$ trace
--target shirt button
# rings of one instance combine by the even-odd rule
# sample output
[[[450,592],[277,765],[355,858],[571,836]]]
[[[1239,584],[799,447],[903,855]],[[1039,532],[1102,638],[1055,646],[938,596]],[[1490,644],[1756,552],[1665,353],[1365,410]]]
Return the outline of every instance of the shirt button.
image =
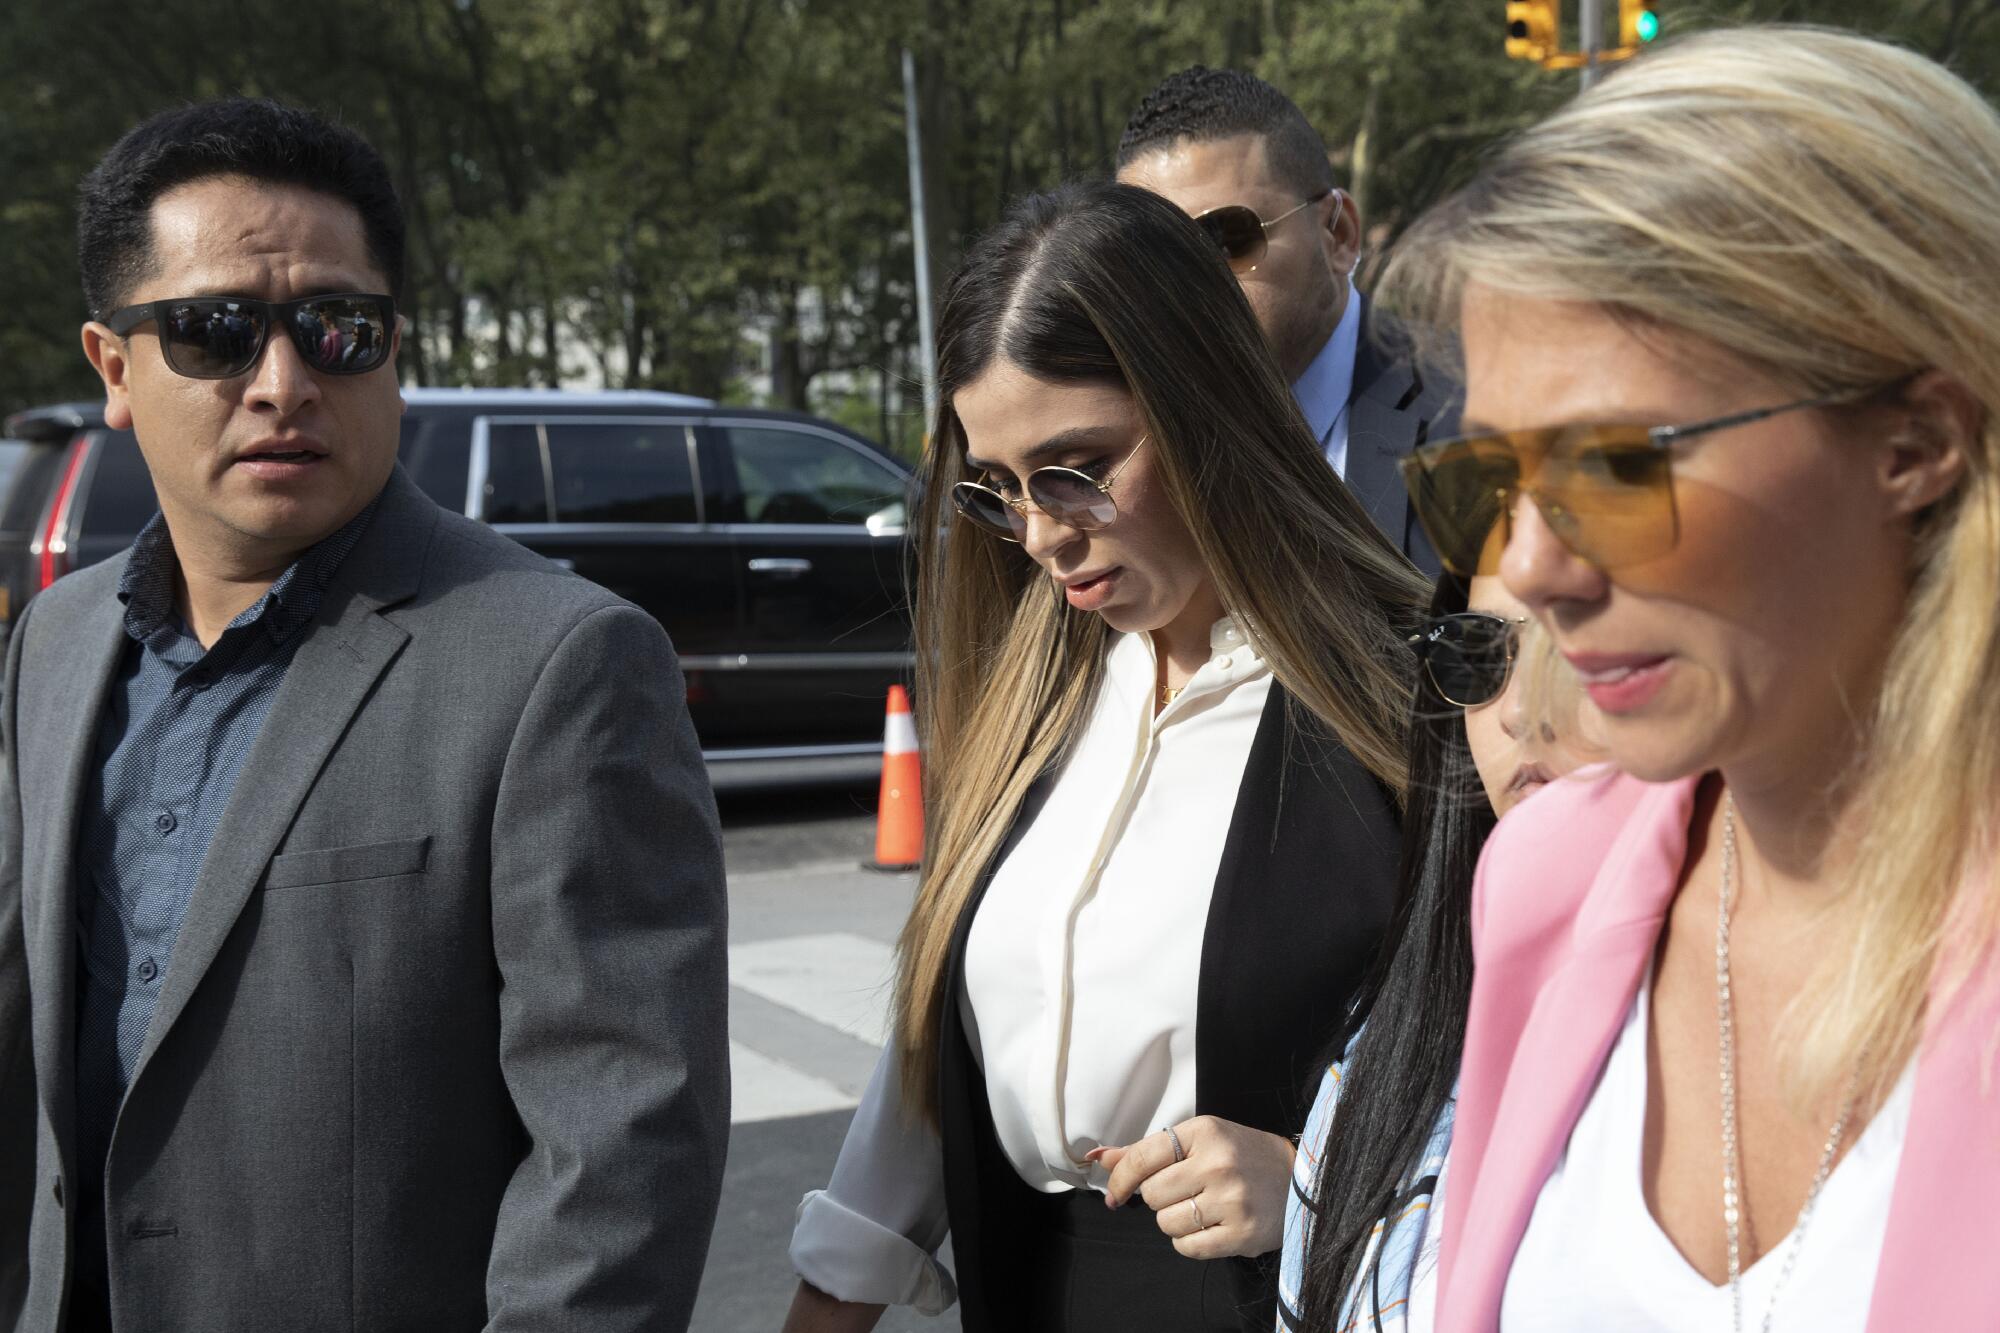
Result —
[[[149,984],[156,979],[159,973],[158,966],[152,958],[146,958],[138,965],[137,974],[141,981]]]
[[[186,684],[191,688],[197,691],[206,690],[212,683],[211,677],[205,670],[196,670],[188,674],[185,678]]]
[[[156,829],[163,835],[170,834],[177,828],[177,821],[174,815],[170,812],[162,810],[156,817],[154,822]]]
[[[1233,667],[1233,656],[1224,655],[1219,661],[1218,665],[1225,669]]]

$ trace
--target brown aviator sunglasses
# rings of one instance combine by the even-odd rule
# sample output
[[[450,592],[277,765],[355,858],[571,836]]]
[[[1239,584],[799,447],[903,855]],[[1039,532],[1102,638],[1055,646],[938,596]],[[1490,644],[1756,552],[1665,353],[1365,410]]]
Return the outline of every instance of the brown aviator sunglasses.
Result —
[[[1220,248],[1233,271],[1241,274],[1255,271],[1267,252],[1270,229],[1337,191],[1330,187],[1317,193],[1278,216],[1266,221],[1250,206],[1238,204],[1224,205],[1199,214],[1193,219]]]

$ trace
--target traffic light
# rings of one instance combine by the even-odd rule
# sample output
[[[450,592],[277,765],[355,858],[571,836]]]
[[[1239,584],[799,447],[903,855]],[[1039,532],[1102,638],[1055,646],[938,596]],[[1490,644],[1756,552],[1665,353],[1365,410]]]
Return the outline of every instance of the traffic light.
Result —
[[[1619,0],[1619,46],[1628,50],[1635,50],[1654,40],[1660,32],[1660,20],[1654,5],[1646,0]]]
[[[1510,58],[1541,62],[1557,51],[1559,31],[1558,0],[1508,0],[1506,7],[1507,24],[1506,55]],[[1621,0],[1622,7],[1628,0]]]

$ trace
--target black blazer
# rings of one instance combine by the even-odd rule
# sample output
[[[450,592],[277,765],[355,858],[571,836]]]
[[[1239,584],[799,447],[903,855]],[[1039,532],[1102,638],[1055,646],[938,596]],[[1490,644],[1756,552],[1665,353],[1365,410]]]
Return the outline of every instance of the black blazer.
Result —
[[[1290,1138],[1301,1131],[1322,1070],[1318,1066],[1377,950],[1391,917],[1400,841],[1398,812],[1391,794],[1303,708],[1289,705],[1283,687],[1274,684],[1254,738],[1223,851],[1204,935],[1197,1010],[1196,1111]],[[1044,1223],[996,1138],[981,1070],[970,1048],[959,1007],[970,926],[994,872],[1041,810],[1051,782],[1039,782],[955,927],[944,1002],[939,1100],[949,1222],[966,1333],[1013,1333],[1025,1325],[1011,1304],[1009,1262],[1022,1238]],[[1246,1328],[1269,1330],[1273,1321],[1274,1282],[1258,1261],[1228,1260],[1257,1269],[1242,1285],[1262,1298],[1246,1315]]]

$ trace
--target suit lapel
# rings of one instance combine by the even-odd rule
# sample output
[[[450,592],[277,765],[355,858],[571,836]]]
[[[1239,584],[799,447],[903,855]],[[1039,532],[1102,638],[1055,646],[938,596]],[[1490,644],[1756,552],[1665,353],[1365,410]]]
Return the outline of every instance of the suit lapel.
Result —
[[[135,1085],[212,964],[330,754],[373,687],[407,641],[408,633],[379,615],[379,610],[414,593],[437,511],[397,469],[376,517],[329,587],[320,614],[307,630],[272,704],[270,713],[240,772],[195,885],[156,1011],[132,1079]]]
[[[1400,410],[1378,398],[1358,398],[1350,408],[1347,485],[1379,528],[1400,550],[1405,537],[1407,500],[1405,488],[1397,471],[1397,462],[1415,446],[1421,421],[1413,410]]]
[[[1390,321],[1377,318],[1371,304],[1366,307],[1357,349],[1349,413],[1346,482],[1376,524],[1399,549],[1406,549],[1410,526],[1406,490],[1397,469],[1400,460],[1431,434],[1427,412],[1433,407],[1408,362],[1391,357],[1379,341]]]
[[[130,641],[123,626],[123,602],[107,595],[67,632],[76,635],[70,660],[76,664],[75,689],[51,734],[34,751],[60,757],[60,779],[50,804],[24,798],[23,811],[41,809],[47,817],[42,868],[26,867],[24,877],[27,944],[41,1000],[32,1006],[33,1044],[45,1109],[57,1131],[67,1139],[73,1125],[78,903],[80,870],[78,848],[83,806],[95,762],[98,735],[110,689]],[[41,886],[47,891],[35,894],[30,886]]]

